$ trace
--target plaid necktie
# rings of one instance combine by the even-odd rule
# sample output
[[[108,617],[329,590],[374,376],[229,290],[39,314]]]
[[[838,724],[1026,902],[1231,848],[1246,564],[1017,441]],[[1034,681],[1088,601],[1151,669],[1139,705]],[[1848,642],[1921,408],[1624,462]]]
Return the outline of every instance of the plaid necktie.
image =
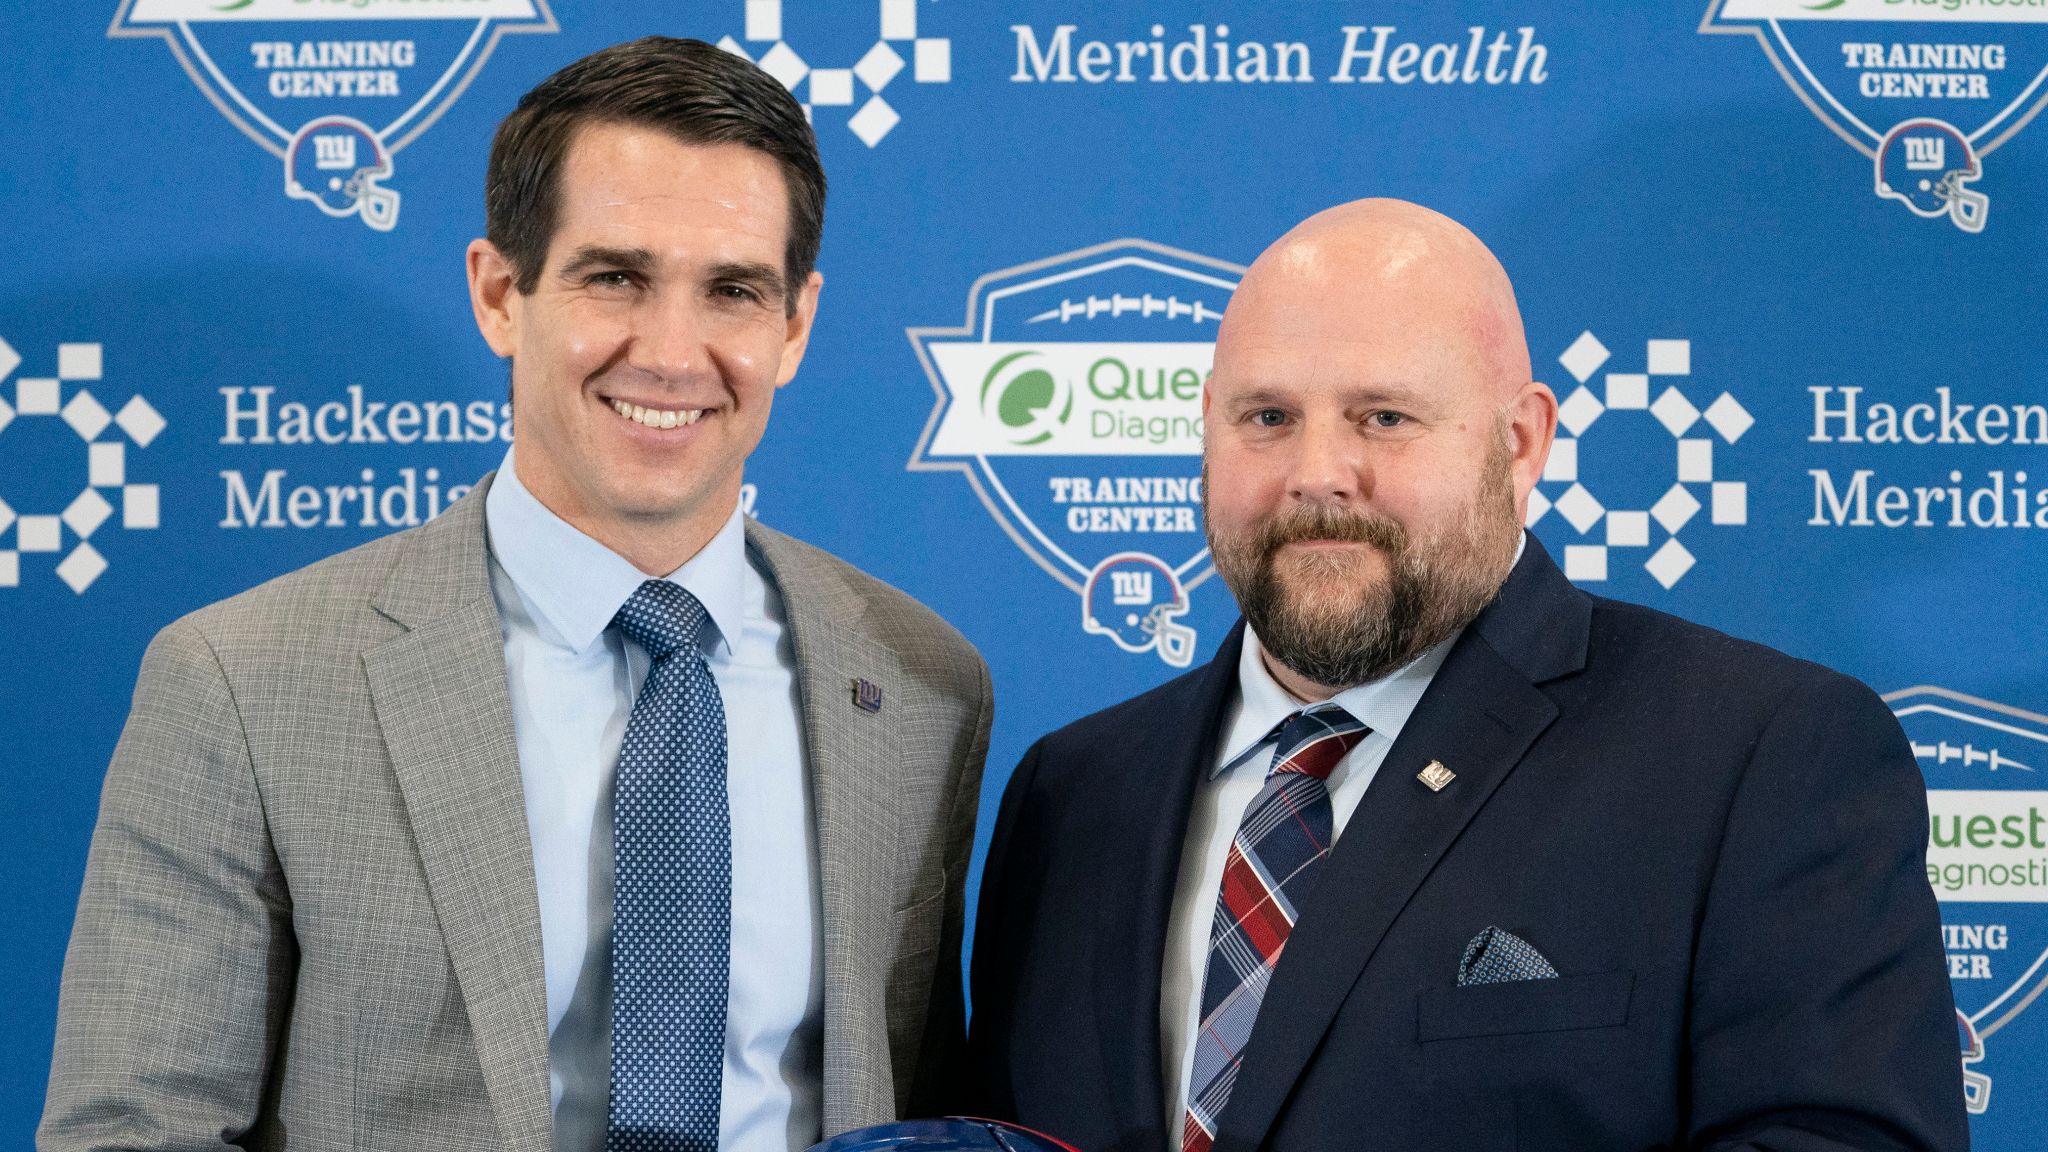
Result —
[[[614,799],[615,816],[611,1078],[606,1152],[717,1152],[729,971],[731,861],[725,716],[721,696],[701,653],[698,639],[709,617],[695,596],[668,580],[649,580],[641,585],[614,618],[624,635],[646,651],[652,661],[624,732]]]
[[[1333,814],[1326,779],[1348,751],[1370,731],[1339,705],[1325,703],[1297,712],[1280,725],[1273,761],[1263,788],[1248,807],[1227,856],[1218,897],[1203,988],[1202,1009],[1182,1138],[1184,1152],[1209,1152],[1271,976],[1296,919],[1299,900],[1333,840]]]

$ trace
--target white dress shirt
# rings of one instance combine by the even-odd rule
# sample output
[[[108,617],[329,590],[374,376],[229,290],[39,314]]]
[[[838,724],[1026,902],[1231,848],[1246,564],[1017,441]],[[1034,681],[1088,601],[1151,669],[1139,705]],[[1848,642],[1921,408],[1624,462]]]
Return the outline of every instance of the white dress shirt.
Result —
[[[611,625],[612,617],[647,577],[629,562],[562,520],[522,487],[509,451],[487,496],[492,586],[502,625],[512,713],[538,888],[549,1029],[549,1055],[556,1152],[603,1152],[609,1099],[614,775],[624,731],[650,659]],[[745,544],[743,515],[737,508],[715,537],[669,579],[693,593],[710,615],[701,642],[725,709],[731,844],[731,954],[720,1119],[720,1147],[727,1152],[800,1152],[821,1138],[823,952],[816,838],[801,726],[793,646],[779,594]]]
[[[1209,776],[1196,787],[1170,919],[1161,980],[1161,1048],[1169,1075],[1168,1146],[1178,1152],[1193,1066],[1194,1046],[1190,1041],[1198,1032],[1210,936],[1227,853],[1248,806],[1262,788],[1271,765],[1276,725],[1310,702],[1295,699],[1267,670],[1258,638],[1247,625],[1237,671],[1237,689],[1226,708],[1217,755]],[[1345,690],[1331,699],[1372,730],[1339,761],[1328,780],[1335,835],[1340,836],[1380,765],[1457,638],[1455,634],[1398,671],[1379,680]]]

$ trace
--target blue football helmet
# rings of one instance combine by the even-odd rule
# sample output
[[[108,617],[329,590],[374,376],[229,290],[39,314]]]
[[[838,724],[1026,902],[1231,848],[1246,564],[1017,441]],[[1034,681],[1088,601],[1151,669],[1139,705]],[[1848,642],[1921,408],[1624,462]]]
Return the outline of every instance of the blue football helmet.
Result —
[[[1983,1041],[1970,1019],[1959,1008],[1956,1014],[1959,1027],[1964,1095],[1967,1113],[1975,1115],[1987,1112],[1992,1080],[1987,1074],[1974,1070],[1969,1066],[1981,1061],[1986,1053]]]
[[[396,225],[401,200],[398,192],[378,184],[393,173],[392,160],[380,138],[362,122],[346,116],[324,116],[305,125],[294,136],[286,152],[286,194],[293,198],[312,201],[326,214],[337,218],[358,214],[366,225],[378,231],[389,231]]]
[[[1988,215],[1988,196],[1965,185],[1982,176],[1982,166],[1966,136],[1947,122],[1929,118],[1917,118],[1901,122],[1885,136],[1876,154],[1876,193],[1881,197],[1900,201],[1922,218],[1949,217],[1962,230],[1972,233],[1982,232]]]
[[[1002,1122],[957,1117],[937,1120],[917,1120],[883,1124],[849,1132],[814,1146],[809,1152],[1076,1152],[1070,1146],[1052,1137]]]
[[[1174,619],[1189,611],[1189,596],[1172,569],[1159,559],[1144,553],[1126,552],[1107,557],[1092,571],[1083,594],[1083,631],[1108,636],[1122,649],[1133,654],[1153,650],[1171,667],[1187,667],[1191,662],[1195,651],[1196,631]]]

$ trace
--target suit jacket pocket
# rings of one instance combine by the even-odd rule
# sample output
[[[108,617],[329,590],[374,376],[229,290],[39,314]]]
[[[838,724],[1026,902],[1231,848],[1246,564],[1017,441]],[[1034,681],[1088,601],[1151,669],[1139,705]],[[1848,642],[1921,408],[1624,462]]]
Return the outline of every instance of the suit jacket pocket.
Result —
[[[1424,1043],[1461,1038],[1564,1031],[1619,1026],[1627,1021],[1634,976],[1632,970],[1474,986],[1425,989],[1418,998],[1418,1039]]]

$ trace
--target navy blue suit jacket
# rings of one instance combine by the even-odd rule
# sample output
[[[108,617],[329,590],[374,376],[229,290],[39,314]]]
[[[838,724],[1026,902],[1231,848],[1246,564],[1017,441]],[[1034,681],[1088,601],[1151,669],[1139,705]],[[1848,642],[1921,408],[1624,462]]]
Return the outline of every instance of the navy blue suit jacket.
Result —
[[[1532,541],[1499,595],[1458,640],[1326,861],[1277,967],[1221,1124],[1217,1152],[1366,1150],[1961,1149],[1967,1146],[1956,1028],[1931,891],[1923,873],[1926,800],[1907,742],[1884,704],[1854,679],[1653,611],[1582,594]],[[1160,968],[1193,789],[1210,768],[1242,641],[1240,627],[1208,666],[1045,737],[1027,753],[1007,789],[986,868],[973,964],[972,1104],[1098,1152],[1154,1152],[1166,1146],[1166,1075],[1160,1045]],[[1455,976],[1466,943],[1490,925],[1521,935],[1558,968],[1557,978],[1460,989]],[[1415,778],[1432,759],[1457,773],[1440,793]]]

